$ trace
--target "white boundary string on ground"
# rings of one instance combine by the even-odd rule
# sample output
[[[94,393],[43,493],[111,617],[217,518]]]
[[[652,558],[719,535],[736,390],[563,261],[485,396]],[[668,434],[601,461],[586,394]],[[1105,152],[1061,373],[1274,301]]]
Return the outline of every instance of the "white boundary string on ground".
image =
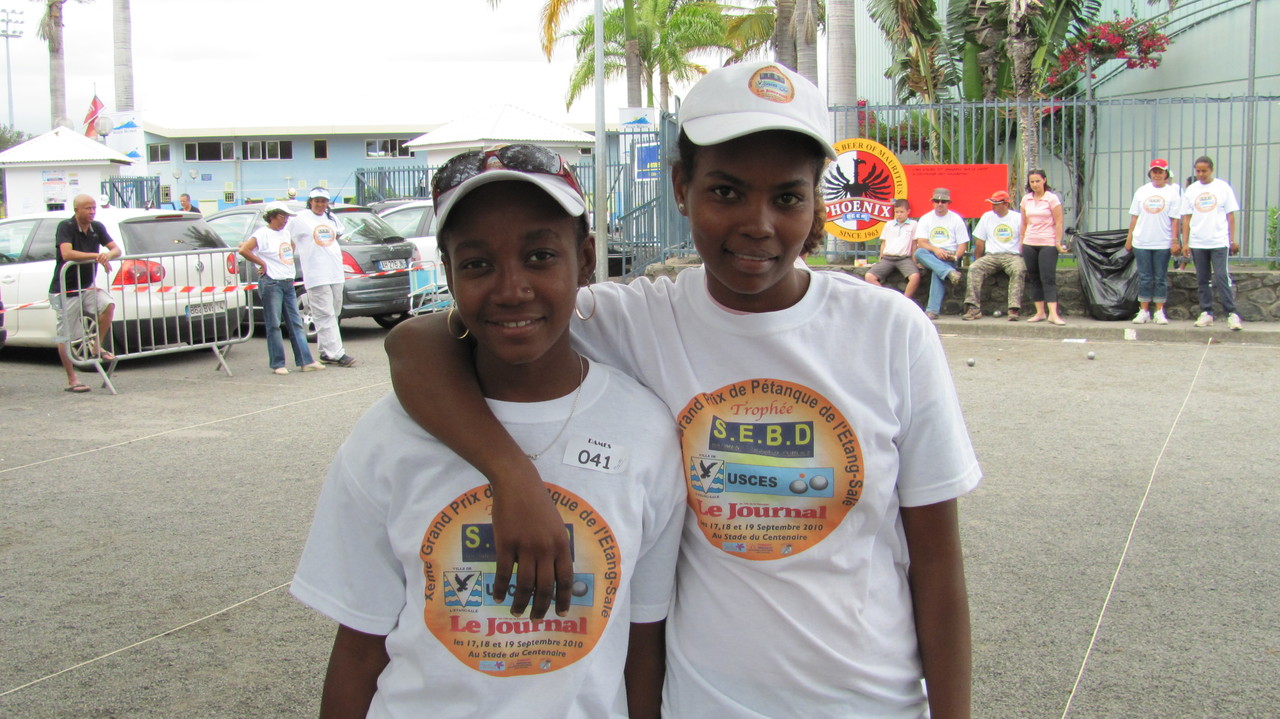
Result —
[[[1153,485],[1162,460],[1170,444],[1184,412],[1195,388],[1209,350],[1213,343],[1211,339],[1206,345],[1187,390],[1182,403],[1174,417],[1168,432],[1154,463],[1143,495],[1135,513],[1127,536],[1083,658],[1077,675],[1061,716],[1066,719],[1070,711],[1072,703],[1079,689],[1117,583]]]

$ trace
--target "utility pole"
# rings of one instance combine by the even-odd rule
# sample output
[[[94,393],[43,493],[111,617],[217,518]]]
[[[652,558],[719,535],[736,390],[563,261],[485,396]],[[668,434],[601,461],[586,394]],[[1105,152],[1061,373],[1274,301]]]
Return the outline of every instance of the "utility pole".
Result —
[[[8,126],[12,130],[14,126],[14,110],[9,39],[21,37],[22,33],[21,29],[13,29],[18,25],[22,25],[23,21],[15,17],[23,15],[23,11],[18,11],[6,9],[0,9],[0,21],[3,25],[0,34],[5,40],[6,70],[6,83],[8,99]]]

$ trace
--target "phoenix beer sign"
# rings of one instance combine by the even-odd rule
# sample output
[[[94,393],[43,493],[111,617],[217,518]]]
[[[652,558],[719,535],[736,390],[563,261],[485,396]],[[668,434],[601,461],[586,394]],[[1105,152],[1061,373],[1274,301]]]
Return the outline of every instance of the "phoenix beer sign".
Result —
[[[906,173],[903,166],[888,148],[872,140],[860,138],[844,140],[833,145],[838,157],[826,169],[821,181],[821,189],[827,208],[826,231],[840,240],[859,242],[876,239],[880,234],[882,224],[893,219],[893,199],[907,197],[908,187]]]

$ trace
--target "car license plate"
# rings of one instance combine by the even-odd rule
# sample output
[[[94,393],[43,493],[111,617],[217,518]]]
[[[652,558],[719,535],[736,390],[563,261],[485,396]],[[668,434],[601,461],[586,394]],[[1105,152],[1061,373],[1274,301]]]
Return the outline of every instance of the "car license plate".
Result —
[[[379,269],[383,271],[404,269],[407,268],[407,260],[403,259],[392,259],[390,260],[383,260],[378,262]]]
[[[202,316],[226,311],[226,301],[218,301],[216,302],[188,304],[186,311],[188,317]]]

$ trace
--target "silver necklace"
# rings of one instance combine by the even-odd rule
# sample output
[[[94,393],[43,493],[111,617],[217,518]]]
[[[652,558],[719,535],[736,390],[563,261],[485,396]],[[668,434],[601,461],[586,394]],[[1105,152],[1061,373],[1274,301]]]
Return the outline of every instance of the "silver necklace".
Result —
[[[534,453],[526,453],[527,457],[532,460],[538,460],[545,452],[549,450],[556,444],[567,428],[576,411],[576,408],[585,378],[586,368],[586,360],[580,356],[579,357],[581,371],[579,384],[575,390],[574,397],[569,414],[558,432],[548,445],[538,452]]]

